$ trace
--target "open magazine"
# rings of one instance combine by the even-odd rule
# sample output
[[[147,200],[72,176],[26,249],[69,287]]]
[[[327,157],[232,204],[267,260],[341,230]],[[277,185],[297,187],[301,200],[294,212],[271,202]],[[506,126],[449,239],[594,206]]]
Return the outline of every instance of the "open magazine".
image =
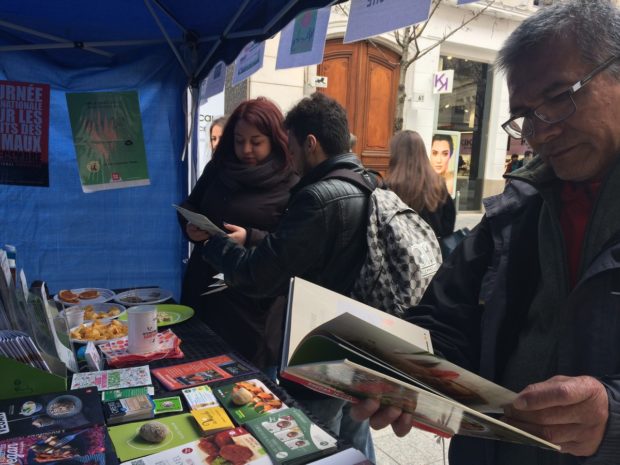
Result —
[[[378,398],[384,404],[397,406],[414,415],[415,426],[435,431],[447,437],[457,434],[526,444],[556,450],[560,447],[499,420],[493,416],[503,413],[503,406],[512,403],[517,394],[443,359],[433,354],[429,332],[408,322],[298,278],[291,280],[281,372],[282,377],[328,395],[354,402],[370,397]]]

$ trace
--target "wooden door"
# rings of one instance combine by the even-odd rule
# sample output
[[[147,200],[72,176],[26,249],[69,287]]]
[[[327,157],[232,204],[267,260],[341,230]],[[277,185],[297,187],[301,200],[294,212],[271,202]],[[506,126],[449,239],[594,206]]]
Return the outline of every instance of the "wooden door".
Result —
[[[335,99],[346,108],[350,130],[358,139],[354,150],[360,157],[365,166],[385,174],[389,161],[389,142],[393,132],[393,124],[399,73],[399,56],[394,52],[380,45],[363,41],[344,45],[340,39],[327,41],[324,56],[324,61],[318,68],[318,74],[328,78],[328,87],[319,90]]]

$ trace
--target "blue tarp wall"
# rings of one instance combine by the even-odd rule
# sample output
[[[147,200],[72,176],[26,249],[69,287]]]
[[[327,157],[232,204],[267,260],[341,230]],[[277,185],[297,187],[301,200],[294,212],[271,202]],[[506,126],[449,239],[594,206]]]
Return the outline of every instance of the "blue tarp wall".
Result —
[[[200,0],[110,0],[95,2],[80,0],[18,0],[0,5],[0,79],[51,84],[49,161],[50,188],[0,185],[0,244],[16,245],[18,267],[24,268],[29,284],[34,280],[45,280],[53,292],[66,288],[90,287],[121,288],[156,285],[172,290],[178,300],[186,248],[171,204],[183,200],[186,194],[186,167],[181,161],[186,116],[183,93],[188,84],[195,88],[218,61],[232,62],[250,40],[262,41],[272,36],[303,10],[339,3],[345,0],[230,0],[215,2]],[[139,187],[84,194],[81,189],[65,97],[65,92],[122,91],[138,90],[151,186]]]
[[[185,196],[185,170],[181,161],[184,133],[183,94],[187,79],[171,51],[166,50],[155,55],[141,51],[123,65],[72,69],[53,63],[34,53],[3,53],[0,59],[0,79],[51,84],[49,161],[50,188],[0,185],[0,242],[16,245],[18,267],[23,268],[29,283],[37,279],[46,281],[52,293],[65,288],[90,287],[117,288],[152,285],[172,290],[178,299],[184,257],[186,250],[171,204],[180,202]],[[65,96],[66,92],[121,91],[138,90],[151,186],[104,191],[86,194],[82,192]]]

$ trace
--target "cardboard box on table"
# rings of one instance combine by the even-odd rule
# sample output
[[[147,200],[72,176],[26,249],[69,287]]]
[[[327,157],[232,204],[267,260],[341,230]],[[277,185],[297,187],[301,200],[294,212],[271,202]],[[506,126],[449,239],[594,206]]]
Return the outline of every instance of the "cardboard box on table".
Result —
[[[49,393],[63,391],[67,391],[67,370],[65,365],[59,360],[46,354],[42,354],[45,360],[52,371],[52,373],[24,364],[13,359],[0,356],[0,371],[2,378],[0,385],[0,399],[8,399],[30,395]]]

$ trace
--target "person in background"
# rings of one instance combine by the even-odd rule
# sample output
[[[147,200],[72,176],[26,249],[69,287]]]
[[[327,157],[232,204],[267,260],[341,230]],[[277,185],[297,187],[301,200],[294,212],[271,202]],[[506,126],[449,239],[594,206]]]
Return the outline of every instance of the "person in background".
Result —
[[[518,25],[499,51],[498,64],[507,77],[511,118],[501,126],[512,138],[525,139],[537,156],[524,168],[508,175],[512,180],[503,194],[485,200],[485,217],[439,269],[419,305],[407,314],[409,320],[430,330],[434,349],[450,360],[518,393],[513,403],[505,407],[503,420],[560,446],[562,453],[523,445],[456,436],[451,439],[449,464],[544,465],[617,464],[620,456],[620,302],[617,295],[620,278],[620,36],[620,9],[609,0],[566,0],[541,9]],[[371,418],[372,427],[381,428],[391,424],[399,437],[409,433],[412,417],[391,406],[379,410],[375,400],[367,400],[351,407],[356,419]]]
[[[355,134],[351,133],[350,134],[350,152],[355,153],[355,147],[357,143],[357,137]]]
[[[292,191],[289,205],[276,230],[254,247],[243,246],[229,237],[213,236],[202,247],[202,257],[216,269],[224,273],[226,282],[230,288],[261,298],[277,296],[287,292],[292,277],[297,276],[344,295],[349,295],[359,274],[367,253],[368,193],[360,187],[348,181],[329,176],[334,171],[349,170],[363,175],[367,174],[358,157],[350,151],[350,137],[346,112],[338,102],[321,93],[315,93],[301,101],[288,112],[284,123],[288,131],[289,147],[302,178]],[[343,418],[344,401],[323,396],[308,389],[298,387],[293,394],[318,420],[373,460],[374,454],[368,423],[353,421],[348,414]]]
[[[450,160],[454,152],[454,144],[452,136],[448,134],[434,134],[432,138],[431,153],[430,161],[432,166],[436,173],[440,175],[444,180],[448,191],[451,196],[454,195],[454,171],[450,170]]]
[[[519,160],[519,156],[516,152],[511,155],[511,159],[510,162],[506,165],[506,169],[504,174],[508,174],[513,172],[523,166],[522,161]]]
[[[219,143],[223,133],[227,118],[224,116],[217,118],[211,123],[209,131],[209,140],[212,154],[214,153]]]
[[[456,212],[454,203],[448,192],[443,178],[433,170],[427,154],[424,142],[418,133],[410,130],[406,130],[396,133],[392,138],[390,144],[390,160],[385,184],[400,197],[403,201],[420,215],[432,228],[438,238],[446,237],[453,233],[456,219]]]
[[[533,158],[533,153],[531,150],[527,150],[524,152],[524,156],[522,162],[522,166],[524,166],[528,164]]]
[[[287,145],[287,137],[283,124],[283,115],[274,103],[263,97],[243,102],[234,110],[225,126],[220,141],[214,140],[216,147],[213,158],[206,166],[190,195],[182,206],[205,215],[224,231],[230,232],[229,237],[248,247],[258,244],[267,233],[275,229],[286,207],[289,197],[289,191],[298,181]],[[249,297],[236,289],[228,289],[204,296],[218,271],[201,259],[203,244],[207,237],[203,231],[179,217],[180,224],[187,237],[194,245],[182,284],[181,303],[195,309],[198,316],[225,340],[230,346],[269,374],[275,373],[282,336],[282,321],[285,304],[284,292],[264,298]],[[230,226],[242,224],[243,228]]]

